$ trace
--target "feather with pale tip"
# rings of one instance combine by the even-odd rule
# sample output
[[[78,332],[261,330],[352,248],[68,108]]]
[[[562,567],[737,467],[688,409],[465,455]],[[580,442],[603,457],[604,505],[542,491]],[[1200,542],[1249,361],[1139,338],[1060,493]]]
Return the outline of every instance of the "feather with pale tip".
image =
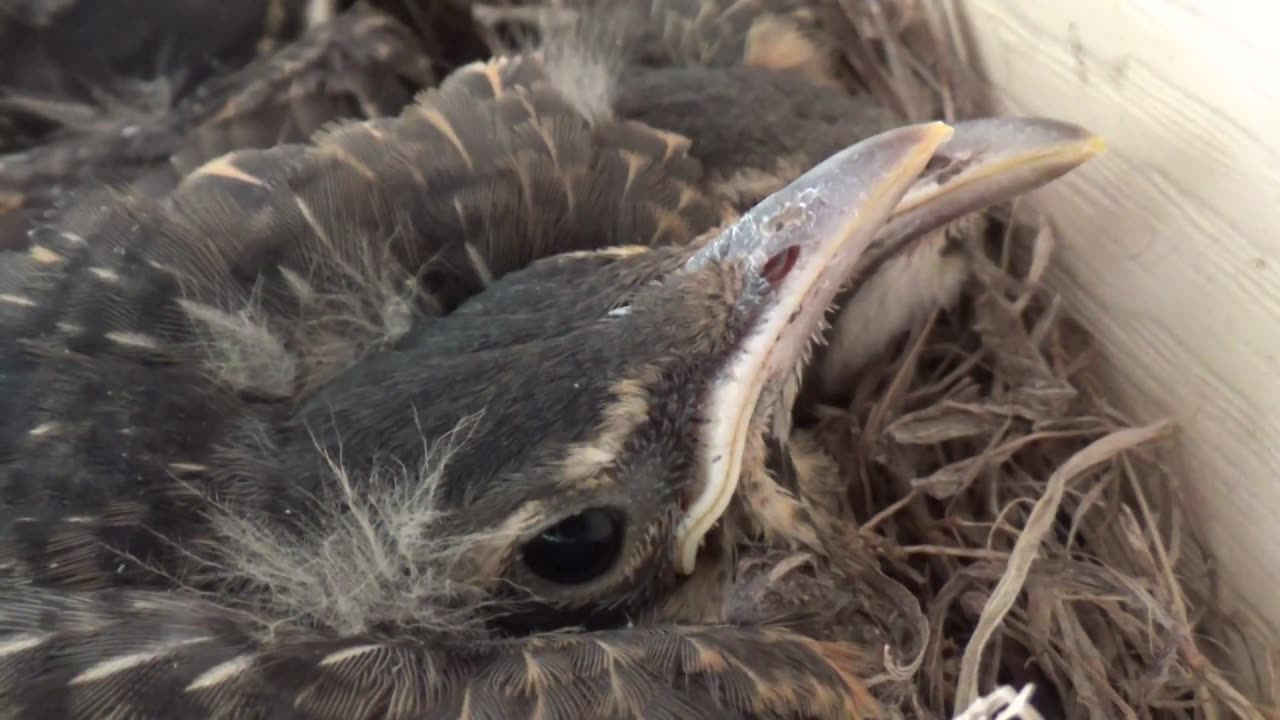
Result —
[[[744,2],[681,0],[582,0],[568,5],[578,13],[567,24],[550,19],[540,29],[555,40],[552,47],[615,47],[627,68],[610,87],[613,109],[618,115],[691,138],[690,154],[704,164],[706,193],[744,211],[840,149],[903,122],[868,91],[851,93],[835,51],[846,16],[836,0],[748,0]],[[969,245],[985,228],[982,214],[974,214],[917,239],[911,249],[884,260],[875,279],[862,291],[845,293],[832,310],[826,344],[818,344],[809,377],[795,379],[806,384],[806,401],[839,399],[869,360],[936,309],[953,305],[970,274]],[[577,71],[591,83],[597,73]]]
[[[685,140],[632,123],[589,124],[546,82],[534,56],[485,62],[460,71],[397,118],[336,127],[309,144],[239,152],[215,160],[188,176],[162,206],[134,195],[72,206],[57,227],[37,227],[28,253],[5,259],[4,314],[7,367],[5,485],[10,504],[71,501],[56,512],[75,515],[114,508],[111,496],[172,487],[171,466],[200,466],[227,419],[248,399],[281,403],[324,383],[367,350],[399,341],[415,318],[447,311],[494,279],[543,255],[632,242],[682,242],[720,220],[691,184],[698,166],[683,155]],[[167,527],[184,514],[173,510],[158,491],[154,508],[109,511],[124,526]],[[101,566],[51,558],[61,576],[102,583]],[[78,525],[83,543],[59,542],[68,558],[89,559],[92,522]],[[85,473],[131,479],[117,490],[96,480],[79,495]],[[182,418],[204,432],[165,431],[166,418]]]
[[[458,75],[399,121],[371,132],[352,125],[306,148],[288,147],[224,158],[187,178],[162,209],[117,197],[105,212],[93,205],[72,209],[61,228],[44,230],[24,257],[19,294],[50,304],[7,303],[19,314],[5,319],[29,352],[6,361],[27,363],[31,371],[11,386],[37,378],[5,417],[35,423],[5,435],[23,445],[6,468],[6,496],[23,515],[11,514],[12,546],[3,554],[19,562],[8,571],[46,585],[79,588],[116,584],[170,585],[241,609],[255,618],[304,628],[337,624],[338,616],[392,636],[420,658],[436,645],[405,629],[448,618],[452,641],[468,637],[465,627],[564,627],[595,612],[639,611],[668,586],[649,558],[665,551],[674,502],[655,494],[649,519],[641,514],[641,488],[621,483],[616,473],[682,472],[693,450],[664,429],[682,421],[682,400],[671,385],[682,381],[689,343],[709,343],[679,305],[661,298],[695,288],[715,293],[702,282],[645,290],[683,256],[622,251],[565,255],[529,266],[529,274],[577,265],[572,277],[595,278],[601,287],[637,289],[635,314],[611,327],[598,327],[600,317],[617,298],[569,295],[577,306],[557,305],[560,315],[491,317],[465,306],[428,322],[431,311],[415,313],[421,340],[406,335],[396,347],[422,351],[408,366],[388,353],[354,358],[350,369],[309,394],[286,363],[310,369],[309,345],[306,324],[283,314],[301,298],[344,290],[345,269],[367,270],[396,264],[342,253],[368,250],[334,243],[355,238],[347,228],[376,228],[377,209],[345,206],[319,213],[327,186],[313,191],[294,170],[311,162],[323,169],[322,184],[347,181],[391,193],[398,165],[355,142],[398,132],[429,148],[437,162],[407,166],[445,183],[467,166],[455,196],[481,203],[502,201],[494,191],[474,193],[478,168],[491,167],[494,186],[506,182],[515,204],[500,210],[524,219],[523,252],[548,254],[564,246],[539,251],[537,228],[544,225],[562,243],[570,229],[601,245],[648,238],[671,245],[686,224],[664,201],[687,213],[697,193],[680,189],[682,161],[671,137],[632,124],[604,125],[598,134],[573,113],[555,122],[564,107],[547,88],[539,89],[533,57],[476,67],[477,76]],[[552,683],[544,702],[549,711],[602,703],[624,713],[631,699],[669,688],[657,701],[686,711],[725,707],[747,717],[861,716],[854,699],[866,695],[836,663],[848,664],[851,651],[790,635],[797,655],[775,655],[789,637],[762,629],[709,628],[705,631],[725,642],[755,635],[770,651],[752,652],[754,664],[747,670],[688,628],[675,631],[693,636],[684,653],[710,647],[710,668],[685,667],[671,655],[680,645],[660,642],[647,653],[673,659],[641,663],[633,674],[611,664],[594,690],[578,678]],[[606,579],[586,588],[536,585],[527,570],[511,575],[513,543],[572,507],[611,496],[632,512],[641,529],[628,542],[626,558]],[[441,478],[441,518],[396,524],[386,504],[362,514],[353,500],[380,486],[362,470],[372,467],[370,432],[440,436],[443,425],[456,426],[458,413],[492,408],[496,413],[450,456],[462,469]],[[92,684],[84,713],[90,716],[97,700],[147,702],[141,682],[158,696],[178,686],[155,681],[144,650],[122,652],[105,636],[95,635],[71,646],[91,654],[99,638],[110,653],[45,686],[38,677],[24,677],[15,692],[45,713],[63,689]],[[353,577],[313,579],[314,593],[282,608],[277,604],[282,584],[296,590],[301,578],[278,576],[292,539],[324,559],[390,557],[387,575],[372,578],[370,565],[351,563]],[[403,386],[434,404],[395,407],[396,414],[422,422],[420,428],[377,421],[363,376],[387,365],[432,372],[434,382]],[[610,648],[607,634],[543,652],[554,636],[534,636],[517,657],[523,663],[579,663],[589,674],[593,657]],[[466,152],[449,137],[483,125],[448,121],[452,112],[474,121],[483,107],[529,130],[502,135],[490,153]],[[451,696],[415,695],[408,708],[419,713],[446,711],[456,703],[538,703],[528,695],[508,698],[486,681],[470,696],[466,684],[450,683]],[[483,226],[505,216],[492,210],[410,225],[397,220],[395,228],[430,227],[442,239],[494,238]],[[461,586],[455,597],[439,591],[415,614],[404,606],[383,612],[405,586],[401,568]],[[596,172],[614,183],[553,184],[535,206],[523,193],[530,166]],[[448,268],[469,270],[488,295],[503,280],[497,265],[465,243]],[[323,673],[303,672],[306,688],[334,689],[336,707],[363,707],[384,697],[371,689],[332,687]],[[355,491],[344,492],[342,482],[318,478],[316,444],[327,450],[330,470],[356,465]],[[476,625],[461,611],[464,604],[483,616],[488,610],[466,591],[477,584],[487,597],[507,598],[487,623]],[[260,651],[270,667],[277,654],[314,656],[314,648],[289,637]],[[622,652],[640,653],[655,630],[611,630]],[[383,581],[351,616],[333,609],[357,587]],[[315,438],[310,420],[330,415],[355,436]],[[271,702],[254,686],[230,699],[266,712]],[[363,555],[343,553],[335,544],[352,543],[354,529],[368,529]],[[529,377],[526,369],[563,357],[560,376]],[[608,203],[605,214],[567,194],[573,188],[594,188],[593,200]],[[220,225],[209,207],[239,207],[241,223]],[[532,401],[495,408],[493,392],[477,393],[484,386]],[[230,629],[207,618],[201,628],[223,643],[235,640]],[[645,176],[643,158],[677,164],[670,172]],[[288,419],[297,400],[319,412],[294,423]],[[600,355],[627,335],[637,352]],[[297,691],[281,678],[267,685],[293,702]],[[449,670],[468,667],[461,651],[439,661]],[[349,637],[331,643],[321,659],[352,648]],[[392,167],[374,178],[359,171],[364,161]],[[410,453],[391,453],[393,466],[418,467]],[[465,369],[459,359],[490,366],[487,379]],[[222,653],[203,670],[214,673],[230,657]],[[374,520],[343,529],[340,517]],[[241,279],[237,262],[263,273]],[[466,93],[471,102],[451,104],[449,93]],[[539,152],[554,156],[555,163],[531,163]],[[451,537],[463,545],[454,552],[441,552]],[[507,77],[532,78],[513,91]],[[428,515],[432,504],[410,495],[422,512]],[[642,194],[634,188],[661,190],[674,184],[674,192]],[[390,488],[412,488],[413,473]],[[419,196],[422,187],[407,181],[401,187]],[[264,239],[283,243],[280,249],[258,247]],[[704,209],[702,223],[712,224],[719,216]],[[683,326],[689,336],[680,342],[671,329]],[[488,319],[488,338],[472,334]],[[508,334],[493,332],[495,322],[507,322]],[[551,412],[541,427],[530,414]],[[243,369],[244,362],[265,359],[263,366]],[[447,202],[449,211],[466,211],[460,202]],[[527,343],[511,343],[523,332],[532,336]],[[495,351],[510,361],[496,368]],[[536,281],[544,293],[557,286]],[[291,202],[272,206],[272,195]],[[300,569],[320,576],[323,567]],[[574,336],[595,340],[579,346]],[[699,352],[721,353],[713,344]],[[598,195],[612,186],[615,197]],[[511,583],[515,598],[500,585]]]
[[[171,191],[179,179],[207,161],[231,151],[307,141],[318,130],[337,121],[392,116],[404,108],[418,91],[436,83],[431,60],[409,31],[390,17],[359,5],[309,30],[297,40],[238,69],[216,74],[191,89],[172,88],[167,75],[148,82],[168,91],[153,98],[121,98],[110,108],[46,100],[34,95],[9,96],[7,106],[60,119],[64,128],[31,148],[0,157],[0,193],[18,200],[2,213],[0,246],[15,247],[21,243],[22,222],[81,200],[75,197],[103,185],[131,184],[134,192],[160,197]]]
[[[229,69],[239,68],[297,37],[307,26],[309,0],[229,0],[223,2],[132,0],[104,3],[87,0],[18,0],[0,6],[0,99],[0,118],[18,132],[5,140],[38,141],[65,123],[72,127],[93,121],[93,110],[129,113],[131,103],[102,108],[101,97],[131,86],[165,88],[180,96]],[[121,101],[146,99],[121,96]]]
[[[302,720],[348,720],[356,718],[619,718],[688,718],[692,717],[825,719],[874,717],[876,704],[858,678],[870,662],[848,646],[817,641],[780,627],[676,626],[543,634],[535,637],[476,642],[449,636],[428,640],[371,635],[337,638],[325,633],[266,629],[256,619],[196,598],[142,591],[58,592],[0,581],[0,695],[11,718],[96,718],[111,714],[143,718],[287,717]]]
[[[7,624],[0,653],[20,662],[7,691],[33,709],[75,698],[84,712],[116,702],[153,717],[180,707],[197,716],[263,712],[283,705],[325,716],[419,716],[486,709],[627,716],[633,697],[682,716],[723,712],[744,717],[864,717],[875,711],[859,681],[867,660],[851,646],[809,639],[783,627],[716,625],[741,527],[765,525],[781,541],[823,542],[803,503],[771,477],[767,424],[752,416],[736,499],[706,538],[692,572],[675,573],[674,536],[716,446],[702,444],[724,418],[710,412],[737,383],[729,365],[773,307],[753,246],[799,225],[767,200],[722,235],[728,204],[708,187],[696,141],[612,113],[612,105],[570,84],[559,51],[505,58],[464,68],[396,117],[338,126],[308,144],[234,153],[203,165],[161,203],[126,193],[76,205],[0,266],[0,326],[14,342],[5,347],[0,491],[6,504],[4,562],[13,610],[46,602],[51,614]],[[869,199],[858,242],[865,244],[939,142],[938,127],[893,132],[867,146]],[[617,544],[608,567],[565,581],[556,544],[575,534],[579,542]],[[226,689],[221,706],[186,705],[190,684]],[[522,694],[503,684],[515,667],[545,683]],[[812,177],[840,185],[855,151]],[[811,301],[791,345],[818,331]],[[111,614],[112,602],[132,602],[154,614]],[[565,666],[600,679],[589,684],[552,674]],[[417,673],[387,681],[381,669],[396,663]],[[97,627],[86,634],[63,633],[58,625]]]

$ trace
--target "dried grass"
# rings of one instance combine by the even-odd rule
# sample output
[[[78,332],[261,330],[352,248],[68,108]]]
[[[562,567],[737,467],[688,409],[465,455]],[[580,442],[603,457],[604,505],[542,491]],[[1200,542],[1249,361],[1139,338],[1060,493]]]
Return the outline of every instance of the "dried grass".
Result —
[[[888,633],[890,637],[927,638],[923,648],[893,648],[898,664],[919,665],[913,676],[880,689],[890,701],[937,718],[976,702],[980,693],[1005,684],[1035,686],[1034,703],[1044,716],[1071,718],[1260,718],[1277,704],[1270,656],[1227,650],[1266,637],[1266,630],[1254,620],[1228,614],[1221,604],[1211,559],[1196,537],[1178,493],[1180,479],[1160,459],[1174,428],[1163,422],[1137,426],[1114,409],[1089,373],[1087,336],[1060,312],[1055,296],[1025,274],[993,264],[972,285],[960,306],[920,328],[901,353],[864,377],[862,391],[849,408],[829,408],[820,422],[821,436],[853,483],[851,495],[863,542],[882,573],[921,603],[917,626]]]
[[[1089,338],[1043,281],[1055,245],[1050,225],[1017,207],[994,210],[999,232],[974,244],[982,248],[973,280],[960,306],[934,316],[895,354],[865,374],[848,407],[824,408],[818,430],[851,482],[851,499],[866,552],[893,588],[889,597],[915,597],[921,612],[896,612],[900,626],[882,636],[905,639],[885,652],[895,659],[876,690],[907,717],[1218,718],[1280,717],[1276,662],[1280,655],[1274,632],[1255,618],[1226,609],[1210,555],[1198,539],[1178,490],[1187,480],[1162,461],[1162,451],[1177,438],[1170,423],[1136,424],[1113,407],[1102,385],[1092,376]],[[859,31],[845,53],[861,80],[910,119],[973,117],[983,105],[951,40],[959,36],[940,3],[865,0],[841,3]]]

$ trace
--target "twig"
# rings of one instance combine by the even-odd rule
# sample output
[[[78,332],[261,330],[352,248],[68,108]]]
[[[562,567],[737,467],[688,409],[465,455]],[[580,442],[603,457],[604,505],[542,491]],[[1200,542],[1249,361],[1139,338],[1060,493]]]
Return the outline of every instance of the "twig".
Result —
[[[1030,567],[1042,543],[1051,530],[1067,484],[1074,477],[1130,448],[1163,437],[1172,431],[1171,423],[1162,421],[1144,427],[1122,429],[1095,441],[1075,454],[1050,477],[1044,493],[1031,512],[1022,535],[1016,541],[1006,570],[985,605],[976,628],[965,649],[956,690],[956,706],[969,706],[978,696],[977,680],[983,651],[1025,584]]]

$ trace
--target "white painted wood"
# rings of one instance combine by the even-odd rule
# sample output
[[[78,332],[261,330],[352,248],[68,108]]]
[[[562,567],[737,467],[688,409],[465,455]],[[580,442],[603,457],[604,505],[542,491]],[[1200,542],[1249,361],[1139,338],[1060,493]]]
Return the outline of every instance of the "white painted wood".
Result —
[[[1047,115],[1080,123],[1105,137],[1109,150],[1060,182],[1033,195],[1033,202],[1050,216],[1059,236],[1057,268],[1051,280],[1099,339],[1107,376],[1127,411],[1143,420],[1167,414],[1181,424],[1177,461],[1192,487],[1186,489],[1198,522],[1220,561],[1227,584],[1280,627],[1280,142],[1280,2],[1240,0],[946,0],[965,32],[971,62],[990,86],[999,111]]]

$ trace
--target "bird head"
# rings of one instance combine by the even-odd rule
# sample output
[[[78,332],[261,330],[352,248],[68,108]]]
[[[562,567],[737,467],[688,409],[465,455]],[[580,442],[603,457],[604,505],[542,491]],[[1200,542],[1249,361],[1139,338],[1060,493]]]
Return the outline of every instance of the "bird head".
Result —
[[[453,438],[446,458],[434,470],[399,481],[431,488],[397,495],[403,503],[430,502],[440,516],[413,531],[434,538],[465,538],[450,556],[459,572],[504,599],[504,617],[525,628],[613,622],[724,566],[699,559],[733,543],[734,517],[765,513],[742,484],[770,482],[766,448],[795,394],[789,391],[836,295],[866,260],[951,220],[1061,175],[1098,150],[1097,140],[1076,126],[1037,120],[987,120],[950,126],[937,122],[883,132],[830,157],[729,224],[683,247],[622,247],[550,257],[501,278],[446,316],[419,323],[395,348],[368,356],[307,398],[273,429],[269,476],[278,479],[286,512],[305,517],[295,500],[325,496],[335,462],[343,467],[422,466],[431,450],[426,440]],[[355,480],[336,495],[348,502],[374,492]],[[394,505],[371,513],[373,526],[397,514]],[[383,555],[405,554],[399,544]]]

